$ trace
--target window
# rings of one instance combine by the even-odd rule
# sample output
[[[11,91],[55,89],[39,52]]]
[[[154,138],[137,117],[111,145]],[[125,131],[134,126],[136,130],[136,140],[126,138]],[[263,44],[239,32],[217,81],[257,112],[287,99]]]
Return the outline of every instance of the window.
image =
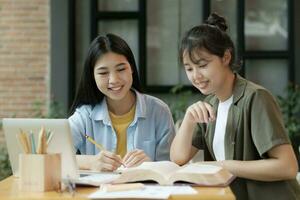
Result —
[[[102,34],[108,32],[112,32],[117,34],[124,38],[129,44],[135,56],[137,62],[142,83],[147,92],[167,92],[175,85],[180,84],[190,86],[190,84],[186,77],[184,70],[179,64],[178,59],[178,46],[183,35],[187,30],[194,26],[201,24],[210,12],[214,11],[226,17],[229,24],[229,28],[228,32],[235,43],[237,56],[243,60],[243,65],[240,73],[250,80],[262,85],[271,91],[274,95],[282,94],[289,81],[293,81],[293,73],[294,69],[293,56],[294,49],[291,37],[293,30],[291,22],[292,17],[291,10],[291,4],[292,0],[276,0],[272,1],[246,0],[125,0],[92,0],[91,11],[91,38],[93,38],[98,34]],[[280,81],[276,76],[280,74]]]
[[[91,7],[91,39],[94,39],[97,35],[101,34],[112,33],[116,34],[123,38],[128,44],[133,52],[138,66],[144,65],[145,61],[144,53],[145,45],[145,0],[92,0]],[[143,72],[139,67],[139,72],[142,77]]]
[[[293,81],[293,73],[294,69],[293,60],[294,59],[293,55],[294,49],[293,49],[291,33],[293,32],[291,21],[292,16],[291,12],[291,0],[285,0],[264,1],[254,0],[232,0],[228,1],[220,0],[211,0],[211,10],[226,16],[230,27],[236,30],[230,30],[229,32],[234,41],[237,48],[238,56],[243,60],[243,64],[241,73],[248,79],[265,87],[271,91],[275,95],[282,95],[289,81]],[[237,5],[235,6],[225,6],[225,4]]]
[[[149,1],[143,0],[93,0],[91,7],[91,38],[97,37],[95,35],[111,32],[119,35],[126,40],[133,51],[137,62],[142,83],[144,87],[147,91],[153,92],[157,91],[162,92],[168,92],[173,85],[182,84],[189,85],[189,83],[181,66],[179,66],[178,57],[178,44],[184,32],[193,26],[202,23],[203,15],[203,2],[198,0],[153,0]]]
[[[179,65],[178,58],[178,51],[179,43],[185,31],[193,27],[202,23],[203,1],[195,0],[151,0],[147,2],[147,55],[145,84],[150,91],[158,92],[162,91],[165,92],[169,91],[171,87],[178,84],[189,85],[189,82],[185,74],[183,67]]]

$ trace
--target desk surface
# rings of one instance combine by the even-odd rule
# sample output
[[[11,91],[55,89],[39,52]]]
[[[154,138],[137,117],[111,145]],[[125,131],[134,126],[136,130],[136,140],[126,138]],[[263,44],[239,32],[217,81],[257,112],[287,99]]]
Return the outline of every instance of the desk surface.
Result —
[[[66,192],[60,193],[53,191],[52,192],[36,193],[23,192],[19,191],[19,186],[18,181],[19,179],[11,176],[4,180],[0,182],[0,199],[23,199],[21,200],[30,199],[71,199],[79,200],[88,199],[87,196],[98,189],[94,187],[77,187],[75,195],[72,197],[72,195]],[[173,195],[168,198],[171,200],[179,200],[183,199],[188,200],[220,200],[236,200],[232,192],[229,187],[193,187],[197,190],[198,194],[194,195]]]

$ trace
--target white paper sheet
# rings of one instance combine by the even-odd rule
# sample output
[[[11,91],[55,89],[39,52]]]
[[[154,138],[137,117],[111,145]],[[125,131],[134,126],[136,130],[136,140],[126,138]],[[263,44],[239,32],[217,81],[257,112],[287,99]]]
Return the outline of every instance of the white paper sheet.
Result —
[[[198,192],[189,186],[169,186],[149,185],[145,185],[147,186],[143,189],[135,190],[124,191],[114,192],[104,192],[99,190],[91,194],[88,198],[93,199],[113,199],[120,198],[118,199],[127,198],[133,198],[154,199],[168,199],[169,196],[175,194],[195,194]]]
[[[99,173],[97,174],[92,174],[82,177],[79,178],[75,180],[76,185],[77,184],[90,185],[96,186],[100,186],[100,184],[109,183],[113,181],[114,180],[119,177],[119,174],[113,173]]]

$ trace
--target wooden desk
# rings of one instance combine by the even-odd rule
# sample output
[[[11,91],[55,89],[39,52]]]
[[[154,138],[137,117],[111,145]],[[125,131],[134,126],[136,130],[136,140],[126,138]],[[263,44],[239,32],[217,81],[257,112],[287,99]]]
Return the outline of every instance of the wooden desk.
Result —
[[[53,191],[52,192],[36,193],[23,192],[19,191],[18,178],[12,177],[12,176],[0,182],[0,199],[20,199],[24,200],[29,199],[27,200],[38,199],[49,199],[53,200],[60,199],[58,200],[65,199],[72,199],[72,195],[66,192],[60,193]],[[170,196],[170,200],[210,200],[236,200],[232,192],[229,187],[194,187],[198,191],[198,195],[176,195]],[[86,200],[89,194],[96,191],[98,189],[94,187],[77,187],[75,195],[74,194],[73,199],[78,200]]]

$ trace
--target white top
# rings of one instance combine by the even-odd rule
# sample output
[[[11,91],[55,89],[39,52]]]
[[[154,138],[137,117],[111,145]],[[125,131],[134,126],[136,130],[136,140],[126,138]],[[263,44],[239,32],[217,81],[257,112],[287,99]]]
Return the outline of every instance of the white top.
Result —
[[[217,161],[224,160],[225,160],[225,155],[224,140],[226,129],[227,120],[228,114],[229,109],[233,101],[233,96],[230,97],[230,98],[223,102],[220,102],[218,106],[216,123],[214,136],[213,143],[213,150]]]

